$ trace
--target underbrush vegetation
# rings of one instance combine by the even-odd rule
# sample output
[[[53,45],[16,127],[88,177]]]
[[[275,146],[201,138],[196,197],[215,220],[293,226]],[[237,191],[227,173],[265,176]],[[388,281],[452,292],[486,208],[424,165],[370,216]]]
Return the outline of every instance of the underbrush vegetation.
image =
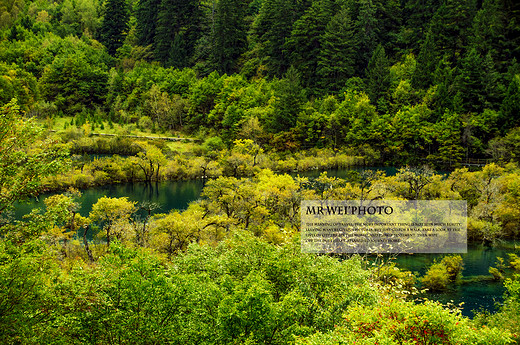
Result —
[[[457,282],[461,277],[461,273],[463,266],[463,261],[461,255],[453,255],[451,256],[446,256],[439,262],[432,265],[420,280],[424,287],[433,291],[445,290],[449,284]]]
[[[505,279],[509,297],[500,312],[474,321],[462,316],[458,310],[432,302],[417,304],[413,300],[414,280],[409,272],[401,272],[390,264],[374,265],[356,255],[338,257],[302,253],[299,241],[301,200],[340,199],[468,199],[470,219],[480,227],[469,228],[471,236],[488,241],[517,234],[518,168],[515,164],[502,165],[491,164],[476,172],[460,169],[446,177],[436,174],[429,168],[402,167],[394,177],[373,171],[354,173],[347,179],[333,178],[324,173],[314,180],[275,173],[270,165],[319,168],[348,165],[359,158],[330,149],[316,149],[304,154],[267,153],[251,139],[235,140],[232,148],[189,156],[167,152],[165,145],[136,140],[139,151],[131,157],[116,156],[72,163],[72,171],[66,163],[66,144],[49,140],[32,121],[18,117],[19,109],[13,103],[2,108],[3,134],[0,139],[1,151],[2,165],[0,200],[0,342],[7,344],[224,344],[334,344],[339,342],[410,344],[507,344],[518,334],[517,323],[502,324],[517,316],[518,279]],[[15,202],[35,193],[41,185],[65,187],[71,185],[67,178],[84,179],[84,186],[128,180],[156,181],[188,171],[187,166],[201,176],[210,176],[200,199],[184,210],[156,213],[157,205],[135,202],[125,198],[99,198],[88,215],[79,214],[79,191],[74,189],[45,198],[45,208],[34,209],[23,220],[11,221],[6,213]],[[443,275],[449,280],[456,280],[462,267],[458,256],[442,259]],[[517,267],[518,258],[511,255],[510,266]]]
[[[341,323],[331,332],[315,334],[307,338],[299,339],[296,344],[305,345],[328,345],[345,343],[350,344],[376,344],[395,345],[404,343],[425,345],[432,344],[510,344],[512,337],[510,333],[495,327],[479,326],[473,321],[462,316],[457,309],[449,309],[435,302],[427,301],[421,304],[392,298],[387,296],[374,306],[356,305],[348,308]]]
[[[117,241],[112,243],[104,255],[93,264],[70,256],[58,261],[41,240],[30,241],[21,246],[15,246],[9,241],[2,242],[0,290],[3,300],[0,327],[0,339],[6,343],[37,344],[45,343],[62,344],[78,343],[93,344],[131,343],[135,344],[164,343],[205,343],[336,344],[340,342],[368,344],[399,344],[405,342],[417,344],[508,344],[512,336],[509,332],[495,326],[499,317],[509,317],[514,308],[495,317],[489,326],[478,327],[475,322],[460,315],[460,310],[446,308],[437,303],[427,301],[421,304],[416,304],[379,285],[361,257],[354,256],[344,260],[301,253],[298,241],[294,240],[283,246],[276,246],[242,231],[214,246],[193,244],[170,260],[146,248],[133,248]],[[509,290],[517,291],[511,284]]]

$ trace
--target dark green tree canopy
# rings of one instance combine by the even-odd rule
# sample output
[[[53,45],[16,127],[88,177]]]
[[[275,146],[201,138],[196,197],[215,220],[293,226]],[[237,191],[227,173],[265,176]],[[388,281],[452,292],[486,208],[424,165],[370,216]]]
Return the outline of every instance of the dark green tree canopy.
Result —
[[[107,48],[110,55],[114,56],[119,48],[123,45],[124,40],[127,34],[129,28],[128,24],[130,13],[127,4],[125,0],[106,0],[103,13],[103,21],[99,33],[100,40]]]

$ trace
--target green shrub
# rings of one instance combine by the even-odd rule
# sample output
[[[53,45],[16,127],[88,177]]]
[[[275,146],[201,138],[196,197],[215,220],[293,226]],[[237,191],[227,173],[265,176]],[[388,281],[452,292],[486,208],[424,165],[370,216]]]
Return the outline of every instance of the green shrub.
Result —
[[[383,283],[405,291],[410,292],[414,290],[416,277],[409,271],[403,271],[396,267],[394,263],[390,263],[382,265],[375,270],[375,275],[376,279]]]
[[[434,291],[437,291],[446,289],[450,282],[450,275],[445,265],[441,263],[435,263],[429,268],[424,277],[420,278],[420,280],[424,287]]]
[[[518,255],[511,253],[508,254],[509,258],[509,261],[510,267],[514,269],[516,272],[520,272],[520,257],[518,257]]]
[[[493,276],[494,280],[499,281],[504,279],[504,277],[503,272],[502,272],[498,269],[494,267],[490,267],[489,269],[489,273]]]
[[[154,125],[153,121],[147,116],[143,116],[139,119],[138,123],[139,127],[140,128],[144,130],[151,130]]]
[[[506,266],[504,263],[504,259],[501,257],[497,257],[495,263],[496,267],[491,267],[489,268],[489,272],[493,277],[496,281],[502,280],[505,278],[504,275]]]
[[[455,281],[460,278],[462,269],[463,269],[463,260],[461,256],[459,255],[452,255],[444,257],[441,261],[441,265],[442,264],[445,266],[451,281]]]
[[[217,136],[213,137],[211,137],[205,140],[202,146],[203,150],[207,153],[210,153],[222,150],[225,148],[225,145],[221,138]]]
[[[13,328],[20,322],[28,328],[16,331],[1,343],[46,344],[237,344],[293,344],[295,335],[304,337],[316,332],[330,332],[341,322],[343,312],[356,303],[371,306],[377,301],[378,291],[369,282],[369,274],[359,257],[341,261],[331,257],[310,255],[301,253],[298,240],[280,248],[245,233],[219,244],[216,248],[194,244],[170,263],[142,248],[134,249],[113,241],[106,254],[91,266],[77,260],[45,285],[45,271],[40,271],[41,262],[33,259],[31,270],[19,271],[20,282],[42,281],[37,290],[26,295],[26,299],[12,299],[21,305],[18,310],[7,318],[1,314],[0,331]],[[0,259],[0,281],[8,288],[14,274],[5,268]],[[35,292],[48,290],[48,305],[43,305]],[[33,318],[44,306],[47,313],[45,323]],[[32,340],[19,342],[15,337]]]
[[[434,291],[437,291],[446,289],[450,283],[457,281],[460,277],[463,266],[463,261],[461,255],[451,255],[443,258],[440,263],[434,263],[420,280],[424,287]]]
[[[498,312],[490,315],[488,312],[480,313],[474,319],[482,325],[486,325],[490,327],[497,327],[512,332],[517,344],[520,344],[520,275],[515,274],[513,279],[506,279],[504,283],[506,288],[505,299]]]
[[[388,345],[407,344],[494,344],[494,345],[511,343],[511,334],[503,329],[484,327],[480,328],[470,319],[462,316],[458,310],[450,310],[435,302],[429,301],[419,304],[404,301],[391,297],[384,299],[374,306],[359,305],[349,308],[342,323],[338,324],[333,331],[325,333],[317,333],[305,338],[298,338],[295,344],[302,345],[371,344],[384,344]]]

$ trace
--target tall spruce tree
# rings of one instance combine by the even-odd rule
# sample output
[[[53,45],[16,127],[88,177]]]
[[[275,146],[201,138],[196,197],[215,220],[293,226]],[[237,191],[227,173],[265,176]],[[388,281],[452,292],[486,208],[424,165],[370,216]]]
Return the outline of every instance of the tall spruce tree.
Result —
[[[503,97],[505,91],[498,74],[493,60],[490,53],[483,57],[475,48],[471,48],[465,55],[459,64],[454,84],[456,89],[460,94],[462,98],[462,110],[481,113],[485,108],[498,110],[498,106]]]
[[[510,56],[509,60],[516,59],[517,61],[520,60],[520,2],[516,0],[502,0],[504,4],[503,7],[506,15],[507,29],[506,38],[507,42],[506,46]]]
[[[248,8],[248,2],[244,0],[219,0],[216,6],[215,20],[212,35],[212,40],[211,59],[213,64],[218,71],[222,73],[231,73],[235,71],[236,64],[238,59],[247,47],[247,27],[245,21]]]
[[[161,0],[139,0],[137,7],[136,14],[136,18],[137,22],[136,24],[137,36],[139,45],[143,46],[154,45],[158,13],[161,4]]]
[[[359,0],[359,10],[356,19],[357,36],[356,38],[359,43],[359,46],[357,50],[357,70],[362,72],[366,68],[370,59],[373,54],[375,49],[379,42],[378,28],[379,28],[376,16],[376,7],[372,0]]]
[[[412,83],[414,87],[421,88],[428,88],[432,84],[433,80],[433,74],[437,65],[439,61],[438,53],[436,49],[434,40],[433,33],[429,30],[424,41],[423,42],[417,58],[417,66],[414,74],[412,78]]]
[[[269,119],[267,124],[270,131],[274,133],[283,131],[287,131],[296,125],[297,117],[301,107],[302,101],[302,89],[300,83],[300,77],[296,69],[291,66],[288,70],[283,79],[280,80],[275,90],[275,94],[278,99],[274,105],[273,116]]]
[[[376,48],[369,62],[366,72],[366,78],[367,92],[373,104],[378,104],[379,100],[388,89],[390,80],[389,79],[389,63],[386,55],[385,50],[380,43]]]
[[[460,109],[459,103],[461,103],[461,95],[457,91],[455,86],[456,70],[452,65],[448,56],[447,55],[440,59],[434,71],[432,83],[436,86],[435,90],[434,103],[433,108],[435,108],[436,115],[439,119],[447,109],[457,111],[461,111],[464,109]]]
[[[483,60],[479,53],[474,48],[467,52],[461,61],[455,81],[455,86],[457,90],[461,94],[463,101],[462,107],[464,111],[478,112],[482,110],[485,101],[484,86],[480,77],[483,69],[482,60]]]
[[[162,0],[159,8],[155,38],[155,57],[165,65],[180,68],[189,66],[190,61],[193,55],[196,43],[201,34],[200,26],[202,17],[202,13],[199,0]]]
[[[399,33],[403,25],[403,18],[401,0],[374,0],[374,4],[376,8],[376,17],[379,30],[377,31],[379,42],[382,43],[388,56],[394,56],[403,52],[402,50],[408,52],[408,47],[404,46]]]
[[[507,24],[505,14],[502,8],[500,0],[484,0],[481,7],[478,11],[473,20],[472,27],[472,34],[470,38],[470,45],[477,50],[480,54],[484,54],[488,51],[492,52],[494,55],[501,54],[505,49],[504,45]]]
[[[107,0],[104,6],[104,12],[103,19],[99,33],[99,39],[106,47],[109,54],[113,56],[116,54],[118,48],[122,46],[128,30],[129,11],[125,0]]]
[[[342,9],[335,14],[327,25],[325,32],[322,37],[322,47],[318,56],[318,66],[319,84],[322,90],[327,92],[340,90],[345,84],[346,80],[354,74],[355,58],[355,54],[358,44],[356,39],[352,20],[347,9]]]
[[[310,0],[264,0],[262,6],[253,26],[253,37],[255,42],[260,46],[261,53],[264,57],[268,70],[269,74],[280,77],[286,72],[290,65],[290,60],[285,45],[286,40],[290,37],[294,22],[301,17],[306,9],[309,5]]]
[[[520,74],[515,74],[510,82],[504,99],[502,103],[501,108],[500,124],[504,133],[507,130],[520,125]]]
[[[314,89],[315,83],[317,78],[316,74],[318,67],[318,59],[322,46],[322,37],[325,32],[328,23],[336,10],[336,6],[332,0],[315,0],[312,4],[306,11],[303,16],[294,23],[290,38],[287,41],[285,46],[287,53],[290,57],[291,64],[297,69],[303,86]]]
[[[491,53],[489,51],[484,58],[482,62],[482,69],[480,74],[480,78],[486,98],[484,106],[489,109],[498,109],[500,101],[505,97],[506,88],[501,77],[497,70],[497,65],[494,60]]]
[[[433,16],[439,5],[437,0],[405,0],[403,7],[403,17],[404,23],[403,31],[405,34],[403,38],[404,41],[412,51],[418,52],[423,43],[429,30],[429,24]]]
[[[440,54],[440,56],[447,56],[451,62],[455,62],[463,55],[465,47],[468,45],[471,29],[471,24],[476,11],[476,5],[474,0],[445,0],[438,9],[432,18],[430,28],[433,34],[435,48]]]
[[[520,35],[520,24],[518,24],[520,16],[515,17],[515,11],[504,0],[483,0],[481,7],[473,19],[471,36],[469,40],[470,48],[474,48],[482,55],[491,54],[495,63],[497,71],[502,73],[506,72],[510,62],[515,57],[515,52],[520,53],[518,46],[520,42],[518,35]]]

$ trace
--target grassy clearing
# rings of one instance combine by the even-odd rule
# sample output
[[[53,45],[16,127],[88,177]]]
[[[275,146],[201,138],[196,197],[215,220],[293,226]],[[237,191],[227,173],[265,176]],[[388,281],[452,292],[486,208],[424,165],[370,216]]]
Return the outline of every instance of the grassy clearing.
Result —
[[[178,132],[169,131],[161,132],[152,132],[138,128],[136,124],[122,124],[114,123],[110,124],[103,120],[102,125],[98,123],[87,123],[79,127],[71,124],[73,118],[69,116],[67,117],[60,117],[42,120],[42,122],[46,128],[59,132],[72,128],[81,128],[90,133],[102,133],[120,135],[134,135],[141,136],[164,137],[186,137]]]
[[[67,116],[69,117],[58,117],[51,119],[46,119],[41,121],[45,127],[58,133],[66,131],[74,128],[78,129],[80,128],[87,134],[97,134],[101,133],[119,135],[132,135],[148,137],[172,137],[185,138],[186,136],[178,132],[159,132],[153,133],[149,131],[139,129],[135,124],[126,124],[122,125],[117,123],[110,124],[104,121],[102,126],[99,124],[88,124],[78,127],[75,125],[71,125],[73,117]],[[196,148],[200,147],[200,143],[187,141],[168,141],[166,145],[172,152],[182,153],[193,152]]]
[[[174,152],[181,153],[193,152],[195,148],[201,147],[199,143],[191,142],[169,142],[168,141],[167,146],[170,150]]]

